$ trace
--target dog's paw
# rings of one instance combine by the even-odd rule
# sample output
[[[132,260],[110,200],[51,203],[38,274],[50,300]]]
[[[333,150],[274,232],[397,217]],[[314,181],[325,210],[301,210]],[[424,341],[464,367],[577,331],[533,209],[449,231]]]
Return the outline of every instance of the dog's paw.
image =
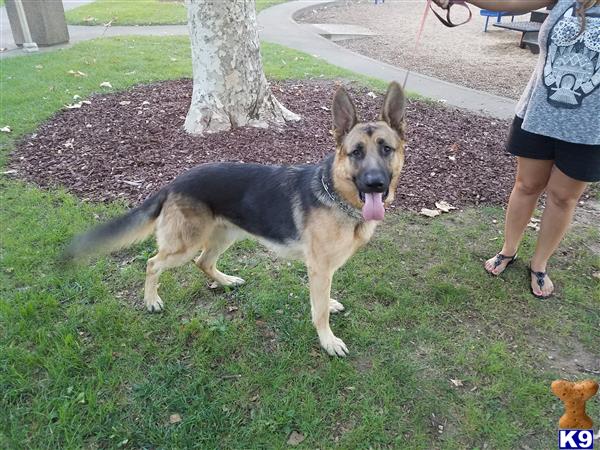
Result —
[[[343,311],[344,311],[345,308],[343,304],[334,299],[330,299],[329,309],[330,313],[337,313]]]
[[[320,339],[320,343],[327,353],[332,356],[339,356],[344,357],[349,353],[348,349],[344,342],[331,333],[330,335]]]
[[[224,275],[222,279],[217,282],[222,286],[227,287],[234,287],[242,285],[245,283],[245,280],[239,277],[227,275]]]
[[[161,311],[165,308],[163,302],[159,296],[153,297],[155,298],[145,300],[145,304],[148,311],[152,313],[156,313]]]

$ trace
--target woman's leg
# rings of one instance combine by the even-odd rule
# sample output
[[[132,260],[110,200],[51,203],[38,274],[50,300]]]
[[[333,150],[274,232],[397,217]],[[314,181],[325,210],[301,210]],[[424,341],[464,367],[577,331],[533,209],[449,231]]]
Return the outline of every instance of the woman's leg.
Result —
[[[505,224],[504,244],[500,252],[504,256],[512,256],[516,253],[524,231],[533,213],[539,197],[546,187],[554,164],[553,160],[542,160],[518,157],[517,175],[513,189],[509,199],[506,215]],[[498,266],[494,268],[496,257],[492,257],[485,262],[485,269],[495,275],[499,275],[506,267],[509,261],[508,259],[503,260]]]
[[[571,223],[578,202],[588,183],[576,180],[566,175],[560,169],[555,168],[551,175],[547,185],[547,202],[542,218],[535,252],[531,261],[531,269],[536,272],[545,272],[548,260],[555,251]],[[534,294],[542,296],[549,296],[555,288],[547,275],[541,288],[538,284],[535,275],[532,274],[531,283]]]

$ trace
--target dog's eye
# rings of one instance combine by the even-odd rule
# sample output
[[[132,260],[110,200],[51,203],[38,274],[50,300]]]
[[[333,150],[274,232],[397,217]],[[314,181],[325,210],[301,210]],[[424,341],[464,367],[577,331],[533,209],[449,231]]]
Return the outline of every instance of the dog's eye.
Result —
[[[363,148],[361,145],[357,145],[354,149],[350,154],[352,157],[357,158],[361,158],[363,155]]]
[[[386,155],[388,155],[392,153],[395,149],[393,147],[386,145],[384,145],[383,148],[383,153]]]

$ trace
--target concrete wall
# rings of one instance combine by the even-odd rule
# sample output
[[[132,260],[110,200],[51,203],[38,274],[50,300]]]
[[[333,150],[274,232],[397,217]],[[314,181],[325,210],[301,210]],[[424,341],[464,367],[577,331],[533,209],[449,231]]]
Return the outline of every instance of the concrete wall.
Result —
[[[69,42],[69,36],[65,18],[63,5],[61,0],[21,0],[25,11],[30,31],[34,42],[39,46],[47,46]],[[15,42],[18,45],[22,45],[24,40],[14,0],[6,0],[6,8]]]

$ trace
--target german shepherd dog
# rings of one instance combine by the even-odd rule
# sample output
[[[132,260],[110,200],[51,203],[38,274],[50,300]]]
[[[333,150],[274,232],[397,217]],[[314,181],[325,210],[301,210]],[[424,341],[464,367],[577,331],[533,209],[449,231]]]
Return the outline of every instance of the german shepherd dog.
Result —
[[[66,256],[71,259],[95,253],[114,251],[155,234],[159,252],[147,262],[144,297],[146,308],[152,312],[162,311],[163,303],[157,292],[160,274],[166,269],[177,267],[191,260],[208,276],[224,287],[244,284],[244,279],[219,272],[216,263],[220,255],[237,240],[251,236],[280,255],[305,261],[308,272],[312,319],[322,347],[331,355],[345,356],[348,350],[344,342],[333,334],[329,324],[329,313],[342,311],[345,306],[329,297],[333,275],[358,249],[370,240],[378,223],[384,216],[384,205],[392,202],[404,160],[405,128],[405,96],[399,84],[394,82],[389,85],[379,121],[359,123],[354,105],[344,88],[339,88],[335,94],[332,109],[336,151],[317,165],[287,166],[270,166],[254,164],[222,163],[200,165],[183,174],[131,211],[74,239],[66,251]]]

